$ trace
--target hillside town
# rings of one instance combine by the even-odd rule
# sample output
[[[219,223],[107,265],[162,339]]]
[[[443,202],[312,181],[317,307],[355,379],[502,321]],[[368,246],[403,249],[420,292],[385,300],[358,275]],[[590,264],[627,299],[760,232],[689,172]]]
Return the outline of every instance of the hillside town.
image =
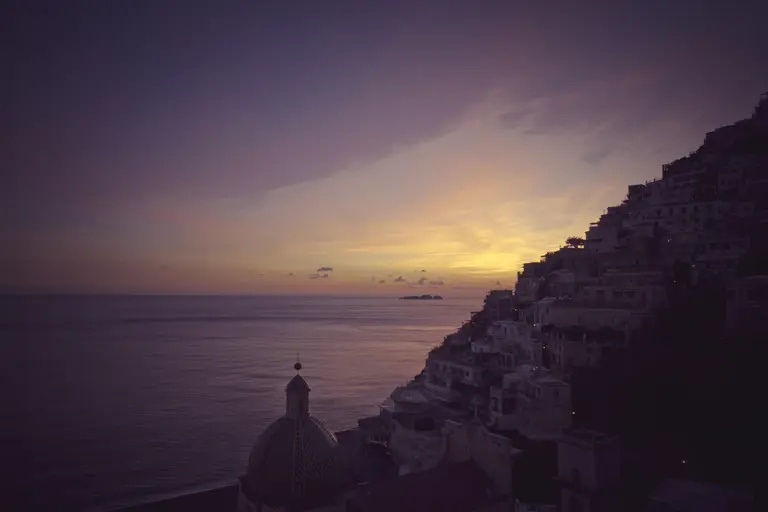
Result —
[[[630,186],[621,204],[607,208],[582,236],[570,236],[563,246],[521,267],[514,290],[491,290],[482,308],[428,353],[422,372],[392,392],[375,416],[360,419],[356,428],[334,433],[310,413],[310,387],[295,364],[296,374],[286,387],[286,411],[259,436],[250,454],[247,470],[236,485],[127,510],[237,510],[241,512],[300,510],[363,512],[405,511],[630,512],[756,511],[760,403],[758,349],[765,336],[761,326],[768,317],[768,94],[762,96],[751,117],[708,133],[699,150],[662,167],[662,178]]]
[[[493,290],[487,294],[483,309],[429,352],[422,374],[394,391],[377,416],[359,421],[367,441],[385,444],[402,476],[382,486],[413,485],[426,495],[447,488],[434,474],[467,469],[458,463],[472,463],[485,474],[498,500],[491,504],[483,492],[466,510],[562,511],[677,510],[749,510],[755,465],[750,464],[750,446],[758,434],[752,422],[757,371],[753,358],[768,311],[768,95],[763,95],[750,118],[712,131],[698,150],[662,167],[662,178],[630,186],[621,204],[607,208],[582,237],[572,236],[563,246],[522,267],[514,290]],[[373,501],[355,510],[386,510]]]

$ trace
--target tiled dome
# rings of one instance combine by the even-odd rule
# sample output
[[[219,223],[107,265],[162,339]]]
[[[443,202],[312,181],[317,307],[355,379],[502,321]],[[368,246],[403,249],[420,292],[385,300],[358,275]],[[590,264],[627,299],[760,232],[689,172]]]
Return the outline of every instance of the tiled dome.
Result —
[[[241,480],[243,491],[252,503],[260,502],[271,507],[284,507],[300,510],[332,503],[343,485],[343,471],[336,437],[320,420],[308,414],[308,396],[309,388],[303,378],[297,375],[287,386],[287,414],[274,422],[259,436],[250,454],[247,473]]]

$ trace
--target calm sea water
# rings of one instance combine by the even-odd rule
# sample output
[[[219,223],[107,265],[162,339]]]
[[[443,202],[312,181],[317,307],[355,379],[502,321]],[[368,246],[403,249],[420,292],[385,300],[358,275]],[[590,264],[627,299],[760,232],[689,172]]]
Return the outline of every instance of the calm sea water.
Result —
[[[171,296],[133,297],[3,297],[0,301],[0,379],[2,451],[12,489],[12,511],[36,507],[49,510],[77,510],[109,508],[234,481],[244,470],[250,447],[264,427],[284,412],[284,386],[292,374],[298,351],[311,389],[311,411],[335,430],[354,427],[358,418],[377,413],[380,402],[397,386],[421,371],[427,351],[480,307],[480,300],[406,301],[384,298]]]

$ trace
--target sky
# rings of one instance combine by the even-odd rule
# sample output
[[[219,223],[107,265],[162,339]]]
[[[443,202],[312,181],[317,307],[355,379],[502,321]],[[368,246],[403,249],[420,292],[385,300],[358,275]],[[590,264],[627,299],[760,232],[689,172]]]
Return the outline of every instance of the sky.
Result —
[[[445,296],[476,294],[491,288],[513,286],[520,265],[562,245],[569,235],[582,235],[604,208],[621,201],[628,185],[659,177],[661,165],[695,150],[709,130],[748,116],[761,93],[768,91],[768,3],[739,1],[553,2],[466,0],[361,2],[229,1],[133,1],[11,1],[0,15],[0,42],[5,71],[0,88],[0,165],[0,291],[91,293],[245,293],[388,294],[439,293]]]

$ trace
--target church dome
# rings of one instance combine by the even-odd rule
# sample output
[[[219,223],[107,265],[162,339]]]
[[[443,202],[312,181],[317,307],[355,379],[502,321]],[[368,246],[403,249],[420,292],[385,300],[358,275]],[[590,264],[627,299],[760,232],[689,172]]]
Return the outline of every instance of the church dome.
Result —
[[[343,471],[336,437],[320,420],[310,415],[308,409],[308,395],[310,388],[301,376],[295,375],[286,388],[287,401],[286,414],[267,427],[257,440],[249,457],[247,473],[241,480],[243,491],[252,503],[262,503],[271,507],[287,507],[291,509],[306,509],[332,503],[343,486]]]

